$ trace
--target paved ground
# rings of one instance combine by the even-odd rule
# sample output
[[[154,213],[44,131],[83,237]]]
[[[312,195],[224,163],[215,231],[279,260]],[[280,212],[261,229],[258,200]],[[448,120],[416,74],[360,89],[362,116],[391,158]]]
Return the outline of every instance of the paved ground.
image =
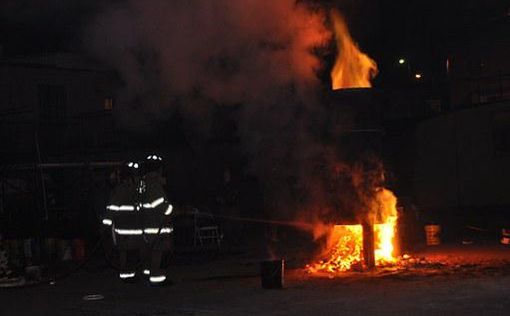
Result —
[[[510,248],[494,247],[455,247],[439,248],[416,254],[412,258],[426,257],[427,263],[413,268],[380,270],[372,273],[351,273],[335,277],[327,276],[319,277],[309,275],[301,269],[287,270],[285,290],[262,290],[257,275],[258,266],[255,261],[239,258],[218,259],[210,263],[171,266],[171,273],[176,284],[167,288],[152,288],[144,282],[126,285],[117,280],[113,270],[94,265],[52,285],[12,289],[0,289],[0,315],[222,315],[455,315],[510,315]],[[101,294],[105,299],[97,301],[84,301],[82,297],[88,294]]]

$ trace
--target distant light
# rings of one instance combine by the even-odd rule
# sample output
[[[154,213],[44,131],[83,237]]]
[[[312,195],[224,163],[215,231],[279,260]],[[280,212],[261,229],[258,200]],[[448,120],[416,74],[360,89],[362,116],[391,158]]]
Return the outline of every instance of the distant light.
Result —
[[[416,73],[415,76],[416,79],[421,79],[422,78],[422,74],[418,73]]]
[[[403,64],[407,61],[403,58],[400,58],[398,61],[399,64]]]

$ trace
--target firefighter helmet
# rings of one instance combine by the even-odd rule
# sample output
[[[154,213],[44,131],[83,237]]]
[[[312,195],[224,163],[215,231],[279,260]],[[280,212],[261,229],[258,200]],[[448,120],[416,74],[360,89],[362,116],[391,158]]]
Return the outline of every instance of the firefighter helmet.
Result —
[[[157,170],[162,167],[163,163],[163,159],[160,155],[154,154],[149,154],[146,158],[145,164],[145,168],[146,172],[156,171]]]
[[[150,154],[152,155],[148,155],[146,158],[147,161],[161,161],[164,159],[160,156],[155,154]]]
[[[137,162],[129,162],[125,165],[132,170],[135,170],[140,168],[140,164]]]
[[[137,175],[140,173],[141,166],[142,167],[140,163],[136,161],[130,161],[126,162],[123,169],[123,172],[126,176],[130,176]]]

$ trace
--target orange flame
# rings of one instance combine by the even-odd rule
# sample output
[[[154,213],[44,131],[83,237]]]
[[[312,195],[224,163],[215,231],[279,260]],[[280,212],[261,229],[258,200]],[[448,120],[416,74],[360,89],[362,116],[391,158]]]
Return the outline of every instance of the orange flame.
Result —
[[[372,211],[375,216],[374,220],[377,224],[374,225],[375,239],[375,256],[376,262],[380,265],[387,263],[392,263],[397,262],[394,253],[396,240],[395,240],[397,220],[398,216],[397,211],[397,199],[391,190],[382,188],[377,192]]]
[[[307,266],[308,271],[312,273],[321,272],[340,272],[352,270],[355,265],[361,266],[362,260],[363,238],[363,229],[362,225],[335,225],[329,232],[326,249],[321,256],[328,259]],[[375,222],[374,226],[375,256],[376,265],[381,266],[394,263],[397,261],[396,257],[394,253],[396,240],[397,209],[396,208],[397,200],[394,194],[389,190],[382,188],[377,191],[374,201],[372,201],[371,220]]]
[[[361,225],[335,225],[329,234],[326,249],[324,256],[330,258],[308,266],[308,272],[341,272],[351,270],[353,265],[361,262],[363,230]]]
[[[338,11],[334,10],[330,13],[333,24],[338,53],[334,66],[331,73],[332,86],[333,90],[347,88],[358,88],[371,87],[371,81],[377,74],[378,70],[376,62],[360,50],[358,46],[353,40],[343,17]]]

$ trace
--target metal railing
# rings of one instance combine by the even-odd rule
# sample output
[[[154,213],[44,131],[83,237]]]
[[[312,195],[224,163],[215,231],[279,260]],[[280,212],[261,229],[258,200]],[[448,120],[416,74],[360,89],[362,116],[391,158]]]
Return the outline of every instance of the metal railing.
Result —
[[[483,76],[455,81],[451,84],[454,88],[451,94],[459,94],[462,98],[456,100],[463,100],[461,105],[468,106],[474,106],[487,103],[501,102],[502,101],[510,100],[510,74],[497,74],[499,75]],[[468,89],[463,94],[464,89]]]

